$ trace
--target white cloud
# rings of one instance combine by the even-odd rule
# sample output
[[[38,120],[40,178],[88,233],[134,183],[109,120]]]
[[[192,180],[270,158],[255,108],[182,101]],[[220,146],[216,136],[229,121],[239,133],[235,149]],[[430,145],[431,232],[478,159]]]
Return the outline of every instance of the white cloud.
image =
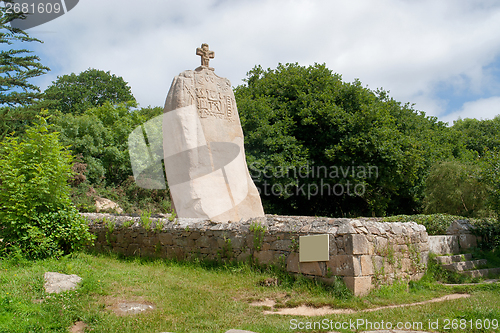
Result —
[[[41,27],[54,33],[37,33],[36,28],[30,33],[46,41],[36,52],[61,68],[43,79],[43,88],[59,75],[80,72],[90,67],[111,71],[127,80],[141,105],[162,105],[173,77],[184,69],[192,69],[200,64],[194,49],[206,41],[217,56],[211,63],[218,75],[228,77],[234,85],[240,84],[248,71],[256,65],[275,68],[278,63],[297,62],[302,65],[324,63],[348,81],[358,78],[372,89],[380,87],[391,91],[391,96],[402,102],[417,103],[416,108],[432,115],[441,115],[445,111],[444,102],[435,96],[434,89],[437,82],[446,82],[456,89],[480,93],[498,84],[483,68],[500,55],[500,4],[495,1],[448,0],[444,1],[370,0],[337,1],[325,0],[302,0],[182,1],[150,0],[142,2],[127,0],[83,0],[68,14]]]
[[[452,125],[454,120],[461,119],[469,118],[484,119],[493,119],[495,116],[500,115],[500,96],[497,96],[488,98],[476,100],[476,101],[464,103],[462,109],[456,112],[447,115],[441,118],[442,120],[449,123],[449,125]]]

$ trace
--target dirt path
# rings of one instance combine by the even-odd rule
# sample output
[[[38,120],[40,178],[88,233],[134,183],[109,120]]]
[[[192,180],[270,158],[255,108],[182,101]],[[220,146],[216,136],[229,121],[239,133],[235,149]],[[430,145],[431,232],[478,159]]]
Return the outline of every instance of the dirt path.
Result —
[[[405,307],[421,305],[452,300],[471,297],[469,294],[452,294],[425,301],[413,303],[405,304],[383,306],[379,307],[356,311],[351,309],[334,309],[328,306],[317,308],[303,305],[295,308],[281,308],[276,311],[263,311],[264,314],[294,315],[305,316],[322,316],[332,314],[350,314],[368,312],[372,312],[387,309]],[[264,301],[250,303],[253,306],[267,306],[273,308],[276,302],[273,300],[267,299]]]

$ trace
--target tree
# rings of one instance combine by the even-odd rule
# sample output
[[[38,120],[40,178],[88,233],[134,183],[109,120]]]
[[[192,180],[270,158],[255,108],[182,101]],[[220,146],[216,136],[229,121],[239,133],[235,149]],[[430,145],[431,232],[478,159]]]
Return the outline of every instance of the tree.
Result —
[[[81,156],[83,163],[87,164],[87,178],[90,183],[95,184],[103,182],[107,185],[117,186],[127,179],[132,173],[128,147],[128,136],[135,128],[150,119],[162,113],[162,107],[150,108],[143,108],[139,110],[132,110],[135,102],[121,103],[113,106],[109,101],[100,106],[88,109],[83,114],[77,115],[70,113],[60,115],[54,118],[55,129],[61,133],[61,142],[65,145],[69,146],[74,156]]]
[[[50,109],[56,109],[64,113],[72,113],[76,115],[82,114],[88,109],[101,106],[106,102],[116,104],[124,102],[135,101],[130,88],[122,78],[104,71],[91,68],[77,75],[73,73],[69,75],[58,76],[57,80],[45,90],[44,95],[46,100],[51,102]]]
[[[489,186],[488,199],[487,203],[491,208],[497,215],[498,221],[500,225],[500,149],[496,148],[495,150],[486,150],[485,152],[483,168],[483,176],[486,182]],[[500,233],[500,226],[497,225],[497,232]]]
[[[464,144],[467,149],[474,151],[480,156],[484,156],[486,150],[494,150],[495,148],[500,147],[500,115],[498,115],[493,119],[480,120],[467,118],[454,121],[452,128],[457,134],[457,136]]]
[[[488,186],[481,178],[481,166],[477,161],[471,162],[447,161],[437,163],[431,167],[426,183],[424,205],[424,210],[426,214],[442,213],[468,217],[478,217],[487,216],[489,212],[486,206]]]
[[[346,216],[398,214],[418,212],[421,208],[425,176],[431,164],[437,159],[460,153],[461,149],[457,150],[444,123],[415,110],[408,104],[402,104],[389,97],[387,92],[381,89],[374,91],[364,88],[359,80],[349,83],[343,82],[341,76],[333,73],[323,65],[304,67],[294,64],[280,65],[276,69],[264,71],[259,65],[249,72],[244,84],[237,87],[235,91],[240,117],[245,136],[245,145],[249,169],[260,191],[266,211],[270,213],[302,215]]]
[[[9,252],[18,249],[24,252],[26,256],[33,258],[40,258],[56,256],[77,250],[92,240],[92,236],[88,231],[88,226],[71,202],[69,194],[70,188],[68,182],[71,175],[72,158],[68,151],[60,144],[58,132],[51,132],[45,118],[39,117],[39,121],[27,129],[26,134],[23,140],[9,135],[0,145],[0,237],[2,241],[0,245],[0,250]]]
[[[27,49],[9,49],[0,51],[0,137],[3,137],[8,131],[12,131],[20,124],[26,123],[26,121],[31,119],[41,110],[27,108],[25,109],[20,106],[28,106],[39,100],[40,95],[40,88],[28,82],[28,80],[46,73],[50,69],[40,64],[40,58]],[[0,22],[0,43],[3,45],[12,45],[17,42],[43,42],[35,38],[30,37],[27,33],[19,29],[11,27],[9,23],[17,18],[25,18],[25,14],[21,13],[6,13],[6,6],[0,8],[1,15]],[[11,0],[8,0],[3,3],[15,3]]]

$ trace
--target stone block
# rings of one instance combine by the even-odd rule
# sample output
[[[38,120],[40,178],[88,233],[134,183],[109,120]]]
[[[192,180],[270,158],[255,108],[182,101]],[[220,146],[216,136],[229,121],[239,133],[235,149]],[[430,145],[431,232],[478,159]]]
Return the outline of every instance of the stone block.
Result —
[[[174,238],[173,240],[173,244],[180,247],[187,247],[188,243],[188,242],[187,238]]]
[[[337,248],[337,244],[335,236],[330,234],[329,241],[329,252],[330,256],[333,256],[338,254]]]
[[[140,254],[140,248],[139,244],[135,243],[132,243],[131,245],[130,243],[125,252],[125,255],[129,256],[138,255]]]
[[[236,257],[237,261],[241,262],[246,261],[251,257],[251,253],[249,249],[245,250],[247,251],[242,252]]]
[[[360,275],[360,268],[359,260],[355,259],[352,255],[337,255],[331,257],[327,264],[327,271],[329,267],[329,272],[334,275],[343,276],[355,276]]]
[[[372,288],[372,277],[370,276],[354,277],[347,277],[347,276],[343,278],[346,285],[348,289],[349,289],[353,292],[355,296],[363,296],[368,294]]]
[[[286,251],[290,251],[292,244],[291,240],[277,240],[273,242],[272,242],[270,246],[271,249],[273,250]]]
[[[376,255],[378,256],[372,256],[371,261],[372,259],[372,266],[373,270],[377,272],[381,272],[384,268],[385,271],[385,261],[384,257],[380,256]]]
[[[231,240],[231,245],[233,249],[241,249],[244,245],[245,239],[242,237],[232,237]]]
[[[365,235],[361,234],[350,234],[352,235],[348,235],[348,240],[346,246],[346,253],[355,255],[360,254],[369,254],[369,245]]]
[[[304,263],[300,263],[300,273],[310,275],[320,276],[324,276],[325,275],[325,271],[324,264],[322,266],[322,263],[318,262],[302,262]]]
[[[297,253],[292,253],[288,256],[287,261],[287,271],[296,273],[300,272],[299,263],[299,254]]]
[[[173,245],[173,238],[172,234],[168,233],[160,233],[159,236],[159,241],[160,241],[162,245]]]
[[[195,240],[199,238],[200,236],[201,238],[201,236],[200,232],[198,232],[194,231],[193,233],[192,231],[188,238],[191,239]]]
[[[373,275],[373,267],[372,256],[370,255],[363,255],[358,259],[360,259],[360,263],[361,269],[360,275],[364,276],[369,275]]]
[[[254,258],[259,262],[257,263],[265,265],[272,264],[274,261],[274,251],[267,250],[269,251],[259,251],[254,253]]]
[[[477,245],[477,239],[475,235],[469,234],[461,234],[457,237],[459,237],[459,243],[460,249],[467,249],[471,247],[476,247]]]
[[[267,242],[263,242],[262,246],[261,247],[261,251],[267,251],[271,249],[271,245]]]
[[[458,236],[450,235],[441,235],[439,236],[429,236],[429,250],[436,254],[455,254],[459,253],[459,243]]]
[[[291,253],[286,260],[287,264],[287,272],[299,273],[318,276],[326,276],[326,268],[324,263],[314,262],[307,262],[299,263],[299,255],[296,253]]]

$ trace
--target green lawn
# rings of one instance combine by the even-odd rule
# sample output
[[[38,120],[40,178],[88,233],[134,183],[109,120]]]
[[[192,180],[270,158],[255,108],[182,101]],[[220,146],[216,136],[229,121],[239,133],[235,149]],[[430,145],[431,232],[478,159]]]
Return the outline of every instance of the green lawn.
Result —
[[[74,322],[83,321],[88,325],[87,332],[224,332],[232,328],[245,329],[261,333],[270,332],[325,332],[329,330],[297,328],[310,322],[331,323],[367,320],[373,323],[422,322],[423,329],[428,330],[429,322],[439,321],[439,331],[454,332],[485,332],[500,331],[495,329],[470,330],[470,324],[475,328],[485,321],[500,320],[500,285],[445,287],[427,278],[418,283],[401,283],[379,289],[362,298],[352,296],[340,282],[334,287],[323,287],[305,279],[297,279],[269,270],[259,270],[246,265],[209,265],[201,263],[181,263],[159,260],[121,259],[115,256],[85,254],[81,253],[59,259],[28,262],[21,259],[0,260],[0,332],[67,332]],[[392,304],[399,304],[420,301],[457,292],[472,294],[469,298],[404,308],[386,309],[372,312],[314,317],[263,315],[263,307],[249,306],[250,301],[270,298],[278,301],[278,307],[287,307],[305,304],[316,306],[329,305],[335,308],[348,308],[357,310]],[[45,294],[43,287],[43,275],[47,270],[82,276],[83,280],[78,290],[66,292],[56,296]],[[117,316],[109,307],[123,300],[148,302],[154,304],[156,310],[132,316]],[[269,287],[260,286],[259,282],[270,277],[279,277],[282,282],[279,286]],[[445,330],[444,325],[450,319],[450,329],[455,318],[458,329]],[[468,325],[466,329],[460,328],[460,324]],[[350,332],[350,328],[338,331]]]

